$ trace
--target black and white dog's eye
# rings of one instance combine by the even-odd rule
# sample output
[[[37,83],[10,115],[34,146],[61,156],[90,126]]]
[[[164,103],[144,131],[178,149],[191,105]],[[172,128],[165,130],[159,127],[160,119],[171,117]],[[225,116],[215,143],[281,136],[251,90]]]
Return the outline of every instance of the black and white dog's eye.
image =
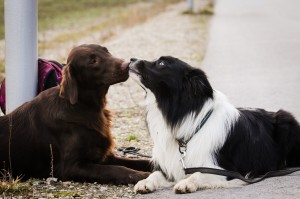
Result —
[[[160,61],[159,64],[160,66],[164,66],[166,64],[162,61]]]

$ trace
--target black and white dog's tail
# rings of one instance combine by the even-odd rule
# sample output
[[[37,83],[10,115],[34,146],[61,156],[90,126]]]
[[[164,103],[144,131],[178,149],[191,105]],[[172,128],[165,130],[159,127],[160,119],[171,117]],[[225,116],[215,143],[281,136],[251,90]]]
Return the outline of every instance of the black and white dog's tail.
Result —
[[[279,166],[294,167],[300,167],[300,126],[299,124],[293,116],[289,113],[283,110],[280,110],[274,114],[274,123],[275,129],[274,133],[275,141],[283,148],[282,153],[286,153],[285,154],[281,154],[281,157],[286,157],[286,160],[284,161],[286,165],[281,165]]]

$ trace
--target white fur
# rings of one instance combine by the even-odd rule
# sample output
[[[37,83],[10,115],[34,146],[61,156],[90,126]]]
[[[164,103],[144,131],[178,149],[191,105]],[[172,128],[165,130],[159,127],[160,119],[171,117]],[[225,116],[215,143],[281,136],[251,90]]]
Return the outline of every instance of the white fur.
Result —
[[[163,175],[160,171],[155,171],[146,179],[140,181],[135,185],[134,190],[137,193],[147,193],[155,191],[157,188],[164,187],[169,187],[174,185],[174,182],[169,182]]]
[[[180,124],[171,133],[171,129],[167,124],[163,116],[157,106],[155,98],[152,92],[148,89],[146,99],[148,113],[147,118],[148,125],[150,132],[150,134],[154,142],[152,158],[154,163],[160,165],[160,167],[169,177],[173,177],[175,181],[179,181],[185,177],[185,175],[180,162],[180,154],[178,148],[178,144],[175,138],[179,139],[184,138],[189,138],[200,123],[208,111],[213,107],[214,110],[210,117],[201,129],[193,137],[189,142],[187,146],[187,153],[184,159],[186,167],[204,167],[219,168],[216,163],[213,153],[223,146],[230,128],[237,119],[239,115],[238,111],[229,103],[224,95],[218,91],[214,91],[214,99],[205,103],[201,112],[197,115],[191,113],[184,118],[182,123]]]
[[[189,193],[194,192],[200,189],[224,188],[226,188],[239,187],[247,183],[240,180],[235,179],[235,180],[228,181],[223,177],[218,176],[209,174],[203,174],[199,172],[196,172],[187,178],[182,180],[175,185],[173,190],[177,193]]]
[[[184,118],[181,123],[177,125],[173,131],[167,123],[158,106],[154,94],[148,89],[146,89],[147,93],[146,95],[147,121],[150,133],[154,143],[152,155],[152,160],[155,165],[159,165],[160,169],[170,178],[173,178],[177,183],[174,188],[176,193],[194,192],[199,189],[204,188],[229,187],[235,187],[245,184],[239,180],[227,181],[225,177],[207,174],[202,174],[198,172],[193,174],[188,177],[185,174],[180,161],[180,156],[179,147],[176,139],[187,139],[191,137],[194,131],[203,119],[209,110],[213,108],[213,112],[205,124],[192,138],[187,145],[186,155],[184,159],[186,168],[193,167],[206,167],[222,169],[217,164],[214,153],[223,146],[229,131],[239,117],[239,112],[234,106],[230,104],[225,96],[220,92],[215,90],[213,99],[206,102],[199,114],[191,113]],[[163,183],[156,183],[165,181],[161,179],[162,173],[158,174],[155,172],[146,179],[139,182],[135,187],[135,191],[143,193],[144,190],[154,191]],[[139,82],[139,77],[135,75],[134,78],[142,86]]]

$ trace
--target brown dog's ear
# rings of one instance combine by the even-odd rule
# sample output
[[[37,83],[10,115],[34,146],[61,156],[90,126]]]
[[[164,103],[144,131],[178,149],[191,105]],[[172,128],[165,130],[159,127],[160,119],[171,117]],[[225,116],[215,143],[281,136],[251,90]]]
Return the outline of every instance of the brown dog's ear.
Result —
[[[72,76],[70,72],[70,66],[68,65],[64,68],[63,73],[62,81],[60,87],[60,97],[61,97],[67,100],[72,104],[76,104],[78,100],[78,89],[76,80]]]

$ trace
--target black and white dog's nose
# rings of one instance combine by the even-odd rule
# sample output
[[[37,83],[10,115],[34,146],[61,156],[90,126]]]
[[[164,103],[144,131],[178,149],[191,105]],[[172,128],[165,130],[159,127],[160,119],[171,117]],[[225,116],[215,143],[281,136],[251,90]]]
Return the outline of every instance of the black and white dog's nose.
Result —
[[[138,60],[137,58],[132,58],[131,57],[130,62],[134,62]]]

